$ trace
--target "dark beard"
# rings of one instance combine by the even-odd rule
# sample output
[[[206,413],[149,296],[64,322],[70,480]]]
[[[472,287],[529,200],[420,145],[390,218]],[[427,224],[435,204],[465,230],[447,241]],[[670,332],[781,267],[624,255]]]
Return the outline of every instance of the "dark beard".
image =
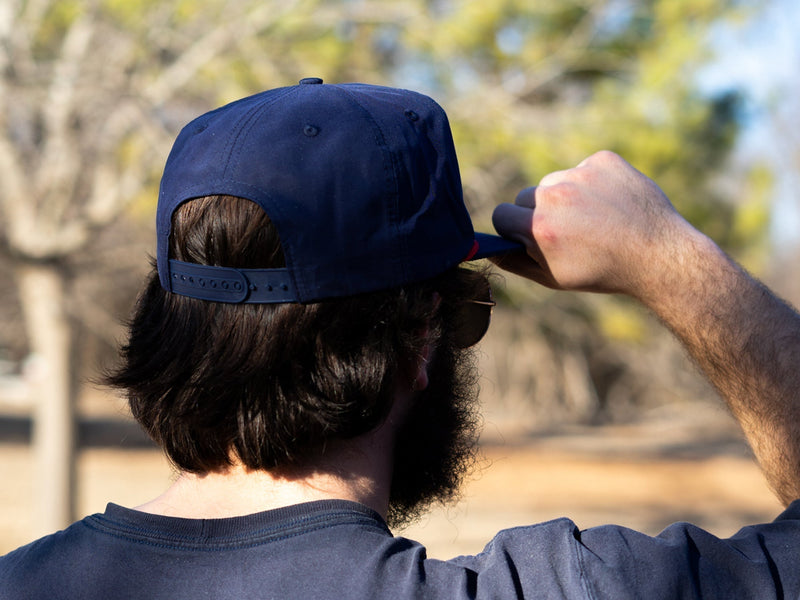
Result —
[[[446,504],[458,500],[462,482],[472,472],[477,460],[477,444],[480,422],[477,403],[478,385],[473,351],[439,347],[429,367],[429,386],[419,393],[404,423],[397,433],[394,461],[394,467],[387,522],[390,527],[395,528],[410,524],[436,503]]]

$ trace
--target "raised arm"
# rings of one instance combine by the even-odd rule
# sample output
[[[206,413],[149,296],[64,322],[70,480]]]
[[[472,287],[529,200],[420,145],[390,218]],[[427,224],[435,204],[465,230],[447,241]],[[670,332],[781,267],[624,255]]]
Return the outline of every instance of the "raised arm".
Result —
[[[514,205],[498,205],[493,218],[497,232],[525,243],[529,256],[519,255],[497,262],[501,267],[553,288],[627,294],[642,302],[672,330],[722,396],[741,425],[772,488],[784,505],[800,497],[800,315],[748,274],[714,244],[683,219],[656,185],[614,153],[602,152],[588,158],[576,168],[550,174],[536,187],[521,191]]]

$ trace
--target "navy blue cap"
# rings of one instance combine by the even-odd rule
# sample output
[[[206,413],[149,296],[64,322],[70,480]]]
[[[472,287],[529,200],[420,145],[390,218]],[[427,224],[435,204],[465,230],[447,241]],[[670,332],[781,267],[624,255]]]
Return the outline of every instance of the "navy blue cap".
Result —
[[[295,86],[270,90],[232,103],[194,119],[180,133],[169,156],[161,182],[157,214],[157,263],[162,286],[171,292],[212,301],[261,303],[309,302],[392,288],[433,277],[462,262],[518,250],[522,245],[490,234],[475,234],[464,203],[455,149],[445,111],[429,97],[412,91],[362,84],[323,84],[321,79],[307,78]],[[168,253],[172,214],[183,202],[197,197],[232,194],[255,202],[267,213],[277,230],[287,264],[285,269],[238,269],[169,260]]]

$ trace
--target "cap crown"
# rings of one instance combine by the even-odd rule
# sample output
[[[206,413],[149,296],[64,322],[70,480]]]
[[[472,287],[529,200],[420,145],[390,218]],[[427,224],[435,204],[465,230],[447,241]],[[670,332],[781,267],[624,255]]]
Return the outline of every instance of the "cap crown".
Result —
[[[296,301],[303,302],[386,289],[435,276],[462,261],[472,249],[475,239],[470,219],[463,202],[458,163],[446,114],[431,98],[412,91],[361,84],[323,85],[320,80],[305,80],[301,85],[267,91],[232,103],[197,118],[182,129],[169,156],[161,183],[157,220],[158,243],[157,258],[162,285],[171,290],[168,245],[172,213],[184,200],[211,195],[234,195],[254,201],[269,215],[280,237]]]

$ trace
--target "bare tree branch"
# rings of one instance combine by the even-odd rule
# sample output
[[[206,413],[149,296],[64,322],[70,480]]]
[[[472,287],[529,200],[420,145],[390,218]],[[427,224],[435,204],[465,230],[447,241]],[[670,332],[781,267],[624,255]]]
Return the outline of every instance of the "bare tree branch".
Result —
[[[174,61],[168,68],[163,70],[158,78],[144,88],[142,96],[157,106],[167,101],[193,77],[198,71],[241,37],[247,37],[263,30],[289,12],[296,9],[303,0],[287,0],[281,3],[275,2],[264,2],[256,5],[252,10],[245,12],[238,17],[221,24],[197,40]]]
[[[10,62],[11,48],[11,38],[14,28],[14,16],[18,10],[19,1],[15,2],[8,0],[0,5],[0,72],[4,72]],[[4,84],[4,78],[0,77],[0,87]]]
[[[91,193],[85,205],[83,213],[87,227],[97,228],[110,223],[121,212],[125,209],[141,187],[151,163],[146,160],[133,160],[124,165],[121,173],[118,159],[114,150],[129,133],[135,130],[144,135],[147,146],[151,149],[165,147],[168,137],[164,131],[151,126],[152,120],[142,113],[137,104],[131,101],[122,103],[107,120],[102,131],[103,138],[109,141],[109,151],[98,154],[93,170]]]
[[[24,0],[19,2],[16,21],[11,39],[12,43],[12,49],[11,54],[13,58],[14,68],[19,80],[30,81],[35,74],[37,66],[33,51],[34,39],[37,31],[41,29],[43,23],[55,0]]]
[[[35,196],[47,205],[39,205],[40,215],[54,222],[62,221],[71,202],[76,181],[75,174],[79,172],[80,158],[77,142],[72,134],[69,122],[75,112],[75,106],[78,99],[76,91],[81,67],[94,33],[93,16],[84,13],[75,20],[64,37],[62,50],[53,70],[52,81],[48,91],[42,112],[44,122],[45,140],[38,169],[35,174],[34,190]]]
[[[0,134],[0,209],[6,223],[6,231],[12,247],[24,242],[28,235],[35,230],[34,214],[30,207],[23,199],[27,196],[21,163],[16,153],[15,149],[6,136]]]

